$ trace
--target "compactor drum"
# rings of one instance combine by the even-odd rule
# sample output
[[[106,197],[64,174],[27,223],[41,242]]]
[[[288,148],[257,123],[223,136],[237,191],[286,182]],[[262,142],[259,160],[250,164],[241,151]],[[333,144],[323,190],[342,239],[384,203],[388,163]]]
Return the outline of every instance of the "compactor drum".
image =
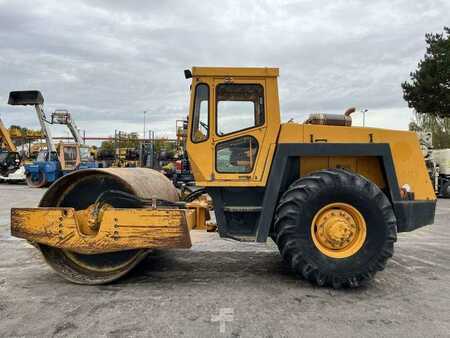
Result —
[[[377,271],[383,270],[387,261],[392,255],[398,232],[409,231],[433,223],[436,199],[422,156],[417,136],[411,132],[350,126],[352,109],[341,115],[314,114],[303,123],[280,123],[280,116],[277,83],[278,68],[199,68],[185,71],[186,78],[192,78],[187,150],[196,185],[202,189],[180,202],[175,187],[162,175],[149,169],[132,168],[83,170],[66,176],[55,182],[44,195],[38,208],[11,210],[11,229],[14,236],[25,238],[39,248],[48,262],[61,275],[74,283],[89,284],[107,283],[124,275],[140,262],[151,249],[187,248],[191,246],[189,229],[213,229],[208,223],[210,201],[200,195],[205,194],[211,197],[219,235],[237,240],[264,242],[270,237],[275,241],[284,260],[296,274],[317,284],[335,287],[356,287],[371,279]]]
[[[47,261],[59,274],[73,282],[83,284],[96,284],[110,282],[127,273],[148,254],[148,236],[135,231],[139,224],[129,224],[118,220],[116,215],[113,220],[113,226],[101,232],[99,220],[107,215],[107,209],[132,208],[142,208],[144,203],[156,199],[171,202],[178,202],[177,191],[166,177],[158,172],[150,169],[136,168],[123,169],[119,168],[108,168],[77,171],[62,178],[53,184],[44,195],[39,205],[41,213],[32,216],[39,217],[32,230],[18,227],[13,229],[13,234],[31,239],[37,238],[35,242]],[[174,235],[167,234],[166,241],[162,246],[181,246]],[[13,222],[31,216],[26,210],[13,212]],[[184,241],[189,242],[186,224],[180,224],[180,231],[184,231],[185,235]],[[164,217],[152,218],[145,214],[140,216],[157,221],[164,221]],[[140,242],[131,248],[126,247],[133,241]],[[167,226],[167,231],[176,231]],[[156,227],[161,225],[151,224]],[[61,215],[57,215],[61,209]]]

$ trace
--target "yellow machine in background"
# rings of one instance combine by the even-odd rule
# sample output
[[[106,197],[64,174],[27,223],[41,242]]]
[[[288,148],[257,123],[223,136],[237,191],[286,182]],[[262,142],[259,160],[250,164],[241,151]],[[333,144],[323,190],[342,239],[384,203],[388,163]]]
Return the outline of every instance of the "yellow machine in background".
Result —
[[[12,140],[12,139],[8,130],[4,125],[0,118],[0,181],[22,181],[26,178],[23,173],[25,171],[21,167],[21,159],[16,147]]]
[[[117,148],[116,151],[116,157],[115,166],[120,167],[139,167],[139,163],[140,161],[139,156],[139,152],[137,149],[133,148]]]
[[[8,130],[4,125],[1,119],[0,120],[0,149],[2,149],[6,148],[7,151],[13,152],[17,152],[17,151],[16,147],[11,138]]]
[[[319,285],[355,287],[371,279],[376,272],[382,270],[393,251],[398,232],[409,231],[433,223],[436,199],[424,163],[416,135],[410,132],[358,127],[351,127],[351,109],[344,114],[313,114],[303,123],[281,123],[276,68],[219,68],[196,67],[185,72],[186,78],[192,78],[188,130],[186,146],[195,180],[212,199],[219,235],[244,241],[265,242],[269,236],[275,241],[284,259],[294,272]],[[11,230],[13,235],[29,240],[39,248],[50,265],[63,277],[76,283],[93,284],[110,282],[125,274],[144,258],[149,249],[191,247],[189,229],[206,228],[207,204],[204,199],[188,198],[194,202],[179,201],[175,187],[162,175],[147,168],[80,170],[64,177],[50,187],[42,199],[39,208],[12,210]]]

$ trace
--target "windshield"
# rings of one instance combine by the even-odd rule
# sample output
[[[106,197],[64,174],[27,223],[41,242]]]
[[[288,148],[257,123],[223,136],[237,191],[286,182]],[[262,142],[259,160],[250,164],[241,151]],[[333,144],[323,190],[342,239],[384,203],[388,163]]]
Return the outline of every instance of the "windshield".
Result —
[[[1,152],[0,155],[0,161],[2,161],[6,160],[7,156],[8,158],[8,153],[6,152]]]

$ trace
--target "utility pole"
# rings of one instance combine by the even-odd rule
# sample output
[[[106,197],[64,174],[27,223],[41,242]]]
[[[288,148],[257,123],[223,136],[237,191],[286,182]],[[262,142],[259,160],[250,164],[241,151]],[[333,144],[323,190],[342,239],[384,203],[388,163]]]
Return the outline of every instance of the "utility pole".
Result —
[[[146,137],[146,115],[147,111],[144,111],[144,121],[143,132],[144,144],[146,143],[146,139],[145,141]]]
[[[363,114],[363,127],[365,127],[365,118],[366,112],[369,110],[367,109],[362,109],[361,111]]]

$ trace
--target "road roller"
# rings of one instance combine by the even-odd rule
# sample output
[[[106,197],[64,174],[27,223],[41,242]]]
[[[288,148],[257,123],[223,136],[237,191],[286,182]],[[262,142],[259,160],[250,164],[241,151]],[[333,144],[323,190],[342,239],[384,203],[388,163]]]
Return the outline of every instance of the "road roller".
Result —
[[[49,187],[37,208],[16,208],[11,211],[11,235],[28,240],[39,249],[50,266],[65,279],[80,284],[99,284],[111,282],[125,275],[155,249],[187,249],[191,247],[190,230],[195,229],[208,229],[209,210],[205,195],[211,197],[218,234],[222,237],[263,243],[270,239],[278,246],[283,262],[291,268],[294,275],[321,286],[340,287],[356,287],[370,281],[377,272],[383,270],[393,251],[398,232],[408,232],[434,223],[436,199],[415,132],[352,126],[352,108],[341,114],[312,113],[304,122],[281,122],[277,80],[280,71],[276,68],[240,68],[194,67],[184,72],[191,89],[188,122],[187,152],[198,190],[186,200],[180,200],[176,189],[168,179],[154,170],[143,168],[118,168],[81,170],[63,177]]]

